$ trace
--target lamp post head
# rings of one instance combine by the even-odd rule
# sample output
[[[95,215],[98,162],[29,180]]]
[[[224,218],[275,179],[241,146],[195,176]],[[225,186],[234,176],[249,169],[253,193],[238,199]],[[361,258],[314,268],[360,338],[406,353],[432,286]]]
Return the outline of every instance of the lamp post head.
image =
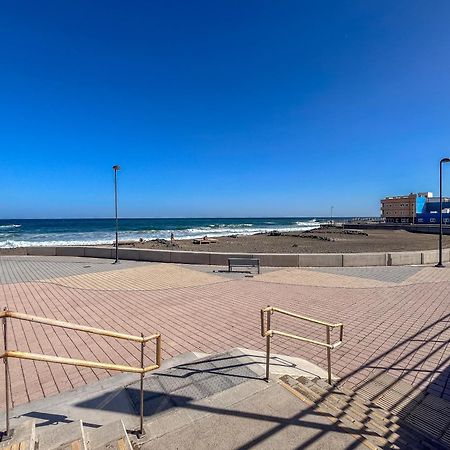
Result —
[[[115,165],[111,168],[113,168],[113,170],[118,171],[120,170],[120,166],[119,165]]]
[[[450,158],[445,157],[447,158],[442,158],[440,161],[441,165],[443,163],[448,163],[450,162]]]

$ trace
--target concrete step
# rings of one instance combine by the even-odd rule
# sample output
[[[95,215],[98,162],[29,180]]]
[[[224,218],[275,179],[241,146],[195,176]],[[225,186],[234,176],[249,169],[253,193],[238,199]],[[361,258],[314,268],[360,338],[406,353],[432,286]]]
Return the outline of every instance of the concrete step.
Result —
[[[377,446],[384,448],[419,449],[448,449],[444,436],[440,438],[436,433],[432,434],[429,424],[425,424],[429,419],[421,416],[425,407],[429,408],[433,407],[435,412],[438,410],[443,414],[435,416],[440,420],[435,423],[433,428],[442,431],[449,421],[449,417],[447,413],[448,407],[442,399],[429,399],[432,397],[418,393],[413,393],[414,409],[408,404],[408,415],[400,417],[388,410],[384,410],[381,405],[376,403],[378,396],[373,394],[376,389],[383,393],[383,402],[391,401],[389,391],[385,386],[371,387],[365,388],[371,395],[366,397],[364,390],[362,396],[342,387],[328,385],[324,380],[301,377],[293,380],[289,377],[282,377],[281,382],[300,393],[300,398],[310,400],[319,409],[326,410],[336,418],[340,420],[344,419],[353,423],[362,435]],[[397,393],[408,393],[412,390],[410,385],[398,386],[398,380],[393,380],[396,384]],[[380,441],[374,434],[385,440],[387,442]],[[412,426],[413,420],[420,422]],[[418,397],[422,403],[417,403]],[[394,400],[399,398],[394,396]]]
[[[0,449],[5,450],[34,450],[36,438],[35,433],[35,420],[27,420],[15,428],[12,432],[11,438],[0,442]]]
[[[408,429],[416,439],[420,438],[421,445],[427,448],[440,449],[450,449],[450,402],[446,400],[424,392],[408,383],[387,373],[379,373],[361,382],[353,388],[359,397],[390,412],[397,417],[397,421],[401,426],[403,434]]]
[[[315,378],[316,384],[322,388],[327,391],[332,391],[337,393],[343,396],[346,400],[351,399],[354,404],[359,406],[364,410],[370,410],[371,414],[387,422],[392,424],[396,423],[399,419],[396,415],[391,412],[385,410],[374,403],[358,395],[354,392],[344,387],[339,385],[335,385],[331,386],[324,380]]]
[[[351,432],[359,437],[368,446],[373,449],[379,449],[377,448],[397,450],[401,448],[387,439],[381,436],[375,431],[367,427],[361,422],[332,404],[328,403],[322,401],[322,397],[300,381],[288,376],[284,376],[280,378],[280,382],[286,386],[292,393],[298,393],[300,400],[307,401],[315,406],[316,411],[330,415],[338,421],[342,426],[346,428],[346,432]]]
[[[417,436],[398,423],[402,420],[393,413],[383,409],[374,403],[345,388],[335,386],[331,386],[323,380],[319,379],[314,379],[315,384],[320,387],[326,392],[330,399],[343,409],[354,412],[359,418],[363,418],[367,417],[374,420],[376,423],[385,427],[392,433],[396,433],[401,429],[402,440],[409,442],[413,446],[417,441]]]
[[[311,380],[301,377],[296,380],[305,385],[320,396],[320,401],[355,420],[369,430],[372,430],[389,442],[401,448],[417,448],[415,436],[410,435],[406,436],[404,432],[398,435],[399,426],[396,420],[392,421],[388,420],[383,414],[379,414],[370,407],[357,400],[356,396],[352,397],[343,393],[338,389],[318,380]]]
[[[91,429],[85,432],[87,446],[89,450],[102,450],[106,449],[111,450],[133,450],[132,446],[125,427],[121,419],[116,421],[95,429]]]
[[[88,450],[84,433],[84,428],[81,420],[50,427],[46,427],[44,431],[38,434],[38,446],[39,450]]]

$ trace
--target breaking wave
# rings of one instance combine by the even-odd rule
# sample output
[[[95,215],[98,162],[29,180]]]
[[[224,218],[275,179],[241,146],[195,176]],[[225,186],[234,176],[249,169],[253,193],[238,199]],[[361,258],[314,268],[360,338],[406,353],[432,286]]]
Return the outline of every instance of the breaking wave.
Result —
[[[194,239],[206,236],[215,237],[234,235],[249,235],[268,232],[274,230],[282,232],[287,232],[311,230],[320,226],[320,221],[308,218],[304,219],[253,219],[249,220],[227,219],[121,219],[119,237],[121,241],[136,242],[140,240],[163,239],[169,239],[173,232],[175,239]],[[13,223],[0,225],[0,248],[12,248],[34,246],[55,246],[111,244],[114,240],[114,222],[107,219],[75,219],[77,220],[49,220],[23,222],[23,226]]]
[[[19,228],[22,226],[19,224],[8,224],[4,225],[0,225],[0,229],[2,230],[9,229]]]

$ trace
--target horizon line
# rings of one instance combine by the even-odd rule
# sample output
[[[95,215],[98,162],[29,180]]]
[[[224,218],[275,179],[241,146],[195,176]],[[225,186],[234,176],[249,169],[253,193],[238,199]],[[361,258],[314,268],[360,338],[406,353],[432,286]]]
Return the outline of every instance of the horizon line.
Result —
[[[155,219],[159,220],[166,219],[291,219],[305,218],[316,219],[331,219],[330,215],[326,216],[310,215],[304,215],[302,216],[183,216],[185,217],[177,216],[167,216],[145,217],[119,217],[119,220],[142,220]],[[0,218],[1,221],[26,220],[116,220],[113,216],[109,217],[63,217],[41,218],[17,218],[19,217],[11,218]],[[356,217],[365,218],[378,218],[381,216],[363,215],[350,215],[348,216],[333,216],[334,219],[358,218]]]

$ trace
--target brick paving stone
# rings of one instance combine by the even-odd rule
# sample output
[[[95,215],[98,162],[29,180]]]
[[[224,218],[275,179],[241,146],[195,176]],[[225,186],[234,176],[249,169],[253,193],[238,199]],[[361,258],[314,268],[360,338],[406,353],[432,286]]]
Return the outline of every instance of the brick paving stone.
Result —
[[[450,269],[436,269],[431,267],[397,268],[336,268],[331,271],[311,269],[278,269],[251,278],[218,276],[212,272],[216,268],[144,263],[133,263],[113,266],[107,262],[85,258],[35,257],[9,257],[0,257],[0,302],[13,310],[132,334],[161,332],[163,336],[163,356],[167,358],[189,351],[212,353],[238,346],[262,350],[266,344],[260,334],[259,309],[268,305],[277,306],[316,318],[345,324],[344,345],[332,353],[333,372],[352,387],[375,373],[386,372],[443,398],[450,399],[450,295]],[[134,365],[139,364],[139,350],[137,344],[42,325],[10,320],[8,324],[9,348],[107,362]],[[15,405],[80,386],[115,374],[107,371],[21,360],[10,360],[13,397]],[[274,352],[306,358],[326,368],[326,354],[322,348],[276,336],[273,340]],[[273,328],[320,340],[326,336],[323,328],[274,314]],[[146,359],[154,362],[154,346],[150,343],[146,349]],[[0,371],[0,382],[4,383],[3,371]]]

